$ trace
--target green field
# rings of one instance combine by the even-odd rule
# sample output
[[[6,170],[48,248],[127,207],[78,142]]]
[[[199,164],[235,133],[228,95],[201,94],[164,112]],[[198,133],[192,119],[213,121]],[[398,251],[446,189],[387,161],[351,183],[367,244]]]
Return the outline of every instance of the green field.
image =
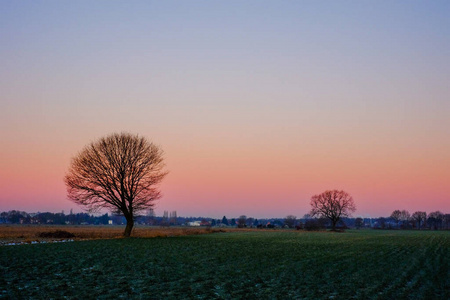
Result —
[[[27,298],[58,299],[63,297],[76,299],[89,298],[181,299],[185,298],[206,299],[226,299],[247,298],[270,299],[351,299],[450,299],[450,232],[388,231],[349,231],[344,233],[281,231],[250,231],[241,232],[218,233],[206,235],[145,239],[141,238],[85,241],[63,243],[9,246],[0,247],[0,298],[22,299]]]

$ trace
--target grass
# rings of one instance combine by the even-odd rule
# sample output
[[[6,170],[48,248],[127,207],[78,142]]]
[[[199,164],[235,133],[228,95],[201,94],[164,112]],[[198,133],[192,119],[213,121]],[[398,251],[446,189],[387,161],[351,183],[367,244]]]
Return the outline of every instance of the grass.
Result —
[[[237,231],[204,235],[194,235],[165,238],[141,238],[97,240],[66,243],[8,246],[0,247],[0,297],[13,298],[72,298],[197,299],[230,299],[243,298],[278,299],[450,299],[450,273],[449,268],[450,232],[386,231],[349,231],[345,233],[280,231]]]
[[[0,224],[0,245],[13,243],[47,242],[56,239],[52,238],[43,238],[42,233],[54,232],[59,230],[63,230],[75,234],[74,240],[99,239],[111,239],[122,238],[125,226],[115,226],[107,225],[103,226],[95,225],[10,225]],[[208,233],[219,231],[215,229],[188,227],[162,227],[134,226],[132,236],[141,238],[162,237],[167,237]],[[225,231],[229,229],[220,229],[220,231]]]

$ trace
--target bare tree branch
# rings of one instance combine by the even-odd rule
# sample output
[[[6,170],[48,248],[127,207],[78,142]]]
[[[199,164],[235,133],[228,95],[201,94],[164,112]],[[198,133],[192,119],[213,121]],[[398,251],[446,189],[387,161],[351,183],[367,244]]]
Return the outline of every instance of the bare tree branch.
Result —
[[[337,222],[343,217],[349,217],[356,209],[353,199],[349,194],[344,191],[332,190],[327,190],[321,194],[312,196],[310,204],[312,208],[311,209],[310,214],[312,217],[316,216],[328,218],[332,223],[332,229],[335,230]]]
[[[89,210],[93,211],[106,208],[116,212],[121,212],[127,220],[127,226],[123,235],[129,236],[134,223],[134,218],[137,212],[153,207],[154,201],[160,198],[161,194],[158,188],[159,183],[163,180],[167,173],[164,169],[163,151],[157,146],[149,142],[145,138],[125,133],[112,134],[88,145],[73,158],[65,179],[69,199],[78,204],[85,206]]]

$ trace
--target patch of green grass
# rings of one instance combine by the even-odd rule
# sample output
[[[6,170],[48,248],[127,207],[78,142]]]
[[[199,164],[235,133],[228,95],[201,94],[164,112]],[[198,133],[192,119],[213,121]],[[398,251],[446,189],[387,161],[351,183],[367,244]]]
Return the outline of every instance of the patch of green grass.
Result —
[[[178,299],[182,298],[215,299],[257,298],[262,299],[393,299],[397,298],[412,299],[450,299],[450,273],[449,268],[450,232],[386,231],[349,231],[345,233],[287,231],[283,232],[236,232],[166,238],[101,240],[53,244],[10,246],[0,247],[0,297],[19,298],[93,298]]]

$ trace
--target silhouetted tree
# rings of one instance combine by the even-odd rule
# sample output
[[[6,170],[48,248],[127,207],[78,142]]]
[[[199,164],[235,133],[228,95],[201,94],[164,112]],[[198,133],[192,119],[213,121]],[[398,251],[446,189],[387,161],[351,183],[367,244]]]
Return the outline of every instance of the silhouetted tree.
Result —
[[[91,211],[107,208],[116,213],[120,213],[126,218],[127,224],[123,236],[130,236],[134,223],[136,213],[151,208],[155,200],[162,197],[157,187],[167,174],[164,170],[163,153],[159,147],[149,142],[145,138],[125,133],[112,134],[88,145],[72,160],[71,165],[65,179],[69,199],[78,204],[85,206]]]
[[[427,216],[426,212],[417,211],[413,213],[412,218],[417,224],[419,231],[421,228],[421,226],[425,221],[427,217]]]
[[[330,221],[326,218],[323,217],[319,218],[310,218],[306,220],[304,225],[304,229],[310,231],[318,230],[322,230],[326,229],[326,224]]]
[[[445,214],[444,217],[444,221],[445,229],[448,229],[446,230],[450,229],[450,214]]]
[[[7,223],[8,219],[8,213],[6,212],[1,212],[0,217],[0,223]]]
[[[402,210],[400,214],[400,219],[402,222],[402,227],[405,228],[409,227],[409,223],[411,216],[410,218],[410,213],[406,210]]]
[[[355,219],[355,226],[357,229],[361,229],[359,228],[363,227],[364,223],[364,220],[360,217],[359,217]]]
[[[434,211],[436,212],[431,212],[428,216],[427,222],[429,225],[431,229],[435,229],[435,230],[439,229],[442,225],[444,217],[444,215],[443,213],[439,211]]]
[[[376,222],[377,222],[377,226],[382,229],[385,229],[386,225],[386,219],[383,217],[379,217],[381,218],[378,218]]]
[[[390,218],[396,222],[397,226],[398,229],[399,226],[399,222],[401,219],[401,211],[399,210],[394,210],[391,215]]]
[[[290,215],[286,216],[286,217],[284,221],[284,225],[288,226],[290,228],[294,228],[295,226],[296,218],[297,217],[293,215]]]
[[[310,204],[312,208],[310,214],[312,217],[317,216],[325,217],[331,221],[332,230],[335,230],[338,222],[342,217],[349,217],[356,209],[353,199],[349,194],[344,191],[332,190],[327,190],[321,194],[312,196]]]
[[[227,226],[229,225],[228,218],[227,220],[226,216],[223,216],[221,223]]]
[[[246,222],[247,218],[245,215],[242,215],[238,218],[237,223],[238,227],[241,228],[245,227],[246,226]]]
[[[109,218],[108,214],[105,214],[103,215],[98,218],[98,222],[101,224],[105,225],[108,224]]]

